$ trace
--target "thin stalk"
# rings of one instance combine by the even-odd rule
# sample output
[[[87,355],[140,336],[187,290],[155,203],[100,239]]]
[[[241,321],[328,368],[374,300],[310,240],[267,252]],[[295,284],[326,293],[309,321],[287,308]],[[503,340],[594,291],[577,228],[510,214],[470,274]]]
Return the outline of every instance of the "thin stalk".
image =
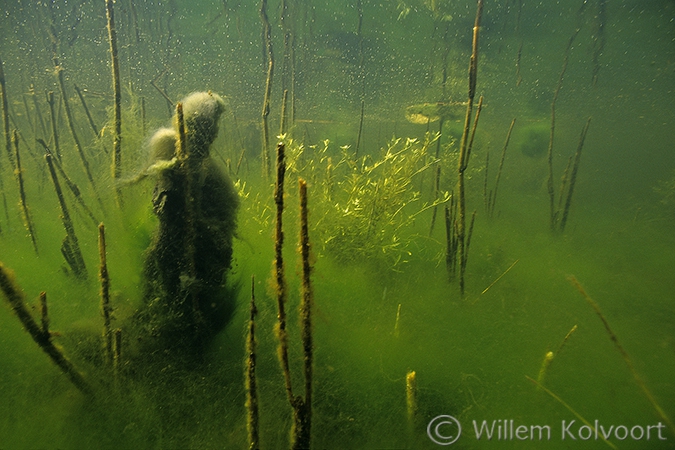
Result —
[[[486,212],[489,216],[490,206],[490,198],[492,194],[491,189],[488,193],[489,158],[489,152],[486,152],[486,159],[484,172],[483,195],[484,204]]]
[[[119,388],[119,379],[121,375],[122,367],[122,331],[119,327],[114,331],[113,342],[113,365],[114,379],[115,383]]]
[[[290,369],[288,355],[288,336],[286,326],[287,319],[285,310],[287,293],[284,273],[283,254],[282,250],[284,237],[283,230],[284,188],[284,181],[286,168],[285,159],[285,146],[283,142],[277,144],[276,173],[277,173],[274,192],[274,200],[276,207],[275,234],[275,256],[274,260],[275,288],[277,300],[278,314],[278,321],[276,327],[276,334],[279,341],[278,354],[284,378],[286,392],[290,403],[293,404],[294,398],[292,390]]]
[[[23,104],[27,122],[30,124],[32,134],[34,139],[36,138],[36,129],[37,123],[35,119],[31,116],[31,114],[27,99],[26,98],[26,94],[22,94],[22,102]]]
[[[562,68],[554,94],[551,106],[551,119],[550,136],[547,157],[548,168],[547,191],[549,195],[550,217],[550,230],[554,230],[559,219],[558,212],[555,207],[554,175],[553,174],[553,146],[555,130],[556,104],[562,85],[564,77],[569,61],[569,54],[573,43],[581,28],[577,28],[570,38],[566,49]]]
[[[176,112],[179,140],[176,154],[180,165],[181,176],[184,177],[185,186],[186,224],[185,248],[184,251],[188,275],[192,279],[196,279],[196,262],[195,257],[196,227],[195,220],[199,201],[195,197],[197,186],[195,180],[198,170],[192,166],[199,161],[190,155],[190,149],[187,143],[187,133],[182,102],[176,103]],[[197,320],[201,320],[199,304],[198,287],[190,289],[190,293],[193,311]]]
[[[567,188],[568,183],[569,179],[570,169],[571,169],[574,156],[570,156],[566,165],[565,169],[561,178],[561,182],[558,199],[557,212],[561,211],[563,207],[564,194]]]
[[[264,53],[266,55],[267,65],[265,92],[263,102],[261,115],[262,125],[262,161],[263,173],[268,179],[270,175],[269,146],[269,133],[268,118],[270,111],[270,100],[271,96],[274,67],[274,59],[271,35],[271,26],[268,19],[267,12],[267,0],[261,0],[260,14],[262,25],[262,30]]]
[[[34,248],[36,255],[39,255],[35,230],[28,207],[26,197],[24,186],[23,173],[21,163],[19,148],[19,139],[18,132],[14,129],[12,136],[12,141],[14,145],[14,152],[16,167],[15,174],[19,190],[20,198],[20,205],[25,225]]]
[[[362,133],[364,120],[364,105],[365,103],[363,99],[361,102],[360,119],[356,145],[354,159],[358,158],[359,151],[362,137]]]
[[[40,124],[43,136],[46,136],[47,134],[43,118],[37,97],[35,93],[34,86],[31,84],[29,91],[33,102],[36,114],[37,120]],[[36,134],[37,132],[37,125],[36,127]]]
[[[587,132],[592,118],[589,117],[582,131],[576,151],[569,182],[569,187],[566,200],[565,205],[560,223],[560,232],[564,231],[567,220],[575,185],[577,175],[583,146]]]
[[[47,163],[62,213],[61,217],[64,228],[66,232],[66,236],[62,242],[61,251],[66,261],[73,271],[76,277],[83,280],[87,278],[87,272],[72,221],[55,171],[53,159],[51,153],[47,152],[44,157]]]
[[[156,83],[162,76],[168,72],[169,68],[167,67],[165,70],[158,74],[155,78],[150,81],[151,86],[153,86],[162,96],[166,100],[170,115],[174,107],[174,102],[169,96],[164,89],[160,88]]]
[[[637,372],[631,359],[626,351],[619,342],[617,337],[609,325],[607,320],[600,309],[597,303],[586,293],[584,289],[574,276],[569,276],[568,280],[579,292],[593,309],[602,322],[611,341],[619,352],[634,380],[656,412],[673,434],[675,434],[675,425],[666,414],[644,382]]]
[[[55,155],[58,161],[61,157],[61,152],[59,144],[59,140],[57,120],[55,106],[54,94],[52,90],[47,93],[47,101],[49,106],[51,122],[52,134],[52,141],[54,145]]]
[[[100,293],[101,299],[101,309],[104,322],[103,335],[105,352],[109,363],[112,365],[114,361],[113,344],[113,336],[111,328],[112,308],[110,304],[110,293],[109,295],[110,281],[107,267],[106,252],[105,229],[103,222],[98,225],[98,244],[100,264],[99,269],[99,280],[101,284],[101,289]]]
[[[74,88],[80,100],[86,115],[91,128],[94,134],[98,138],[99,136],[99,132],[97,127],[92,117],[86,102],[79,87],[74,83]]]
[[[93,395],[93,391],[85,379],[65,356],[60,349],[55,346],[51,340],[51,335],[45,332],[44,326],[38,325],[26,306],[23,293],[15,282],[14,274],[0,262],[0,289],[25,329],[39,346],[64,373],[75,386],[84,394],[88,396]]]
[[[469,141],[469,134],[471,127],[471,119],[477,79],[478,47],[479,30],[483,7],[483,0],[478,0],[477,5],[477,10],[473,29],[472,50],[469,67],[469,84],[467,108],[465,118],[465,123],[460,146],[460,152],[458,164],[458,204],[457,225],[458,251],[460,273],[459,282],[461,295],[464,295],[465,289],[464,268],[465,270],[466,252],[466,198],[464,178],[464,173],[468,164],[468,157],[470,152]]]
[[[48,312],[48,308],[46,292],[42,291],[39,296],[40,304],[41,326],[42,331],[46,336],[50,336],[49,326],[50,322]]]
[[[466,247],[464,253],[464,258],[462,261],[462,267],[460,268],[461,272],[464,272],[467,264],[469,249],[475,221],[476,215],[476,210],[474,210],[471,219],[467,235],[466,242]]]
[[[311,436],[312,400],[313,366],[312,306],[313,302],[313,292],[311,284],[310,244],[309,237],[307,197],[307,186],[305,180],[299,179],[300,207],[300,248],[302,263],[302,278],[300,312],[300,324],[301,340],[303,351],[303,370],[305,385],[305,392],[304,399],[296,396],[294,405],[296,421],[295,420],[293,449],[310,449]]]
[[[62,98],[68,124],[70,130],[88,179],[94,190],[96,192],[96,187],[91,170],[78,137],[75,127],[74,119],[71,111],[63,74],[64,69],[59,63],[58,57],[54,55],[53,60]]]
[[[500,275],[486,288],[482,291],[480,295],[484,294],[490,289],[514,267],[519,261],[519,259],[517,259]]]
[[[113,149],[112,176],[115,181],[119,180],[121,176],[121,96],[120,82],[119,65],[117,47],[117,41],[114,17],[113,0],[106,0],[106,6],[107,26],[109,38],[112,65],[112,74],[114,101],[114,114],[113,121],[114,125],[113,132]],[[119,205],[121,206],[122,202],[121,190],[117,187],[116,190],[116,197]]]
[[[256,352],[255,323],[255,317],[257,314],[257,309],[255,303],[255,277],[251,276],[251,297],[246,348],[247,357],[245,379],[247,420],[248,442],[249,450],[257,450],[260,448],[259,441],[259,406],[257,390],[256,367],[256,361],[257,357]]]
[[[12,152],[10,128],[8,104],[6,86],[6,81],[2,59],[0,57],[0,94],[2,97],[2,106],[3,110],[2,112],[3,128],[5,139],[5,145],[7,154],[10,162],[14,165]]]
[[[60,175],[75,198],[77,202],[84,210],[96,227],[99,222],[93,214],[89,207],[87,206],[79,189],[76,183],[73,182],[65,172],[61,164],[58,159],[52,159],[52,161],[58,170]],[[46,152],[51,153],[50,149],[42,139],[38,139],[37,142],[42,145]]]
[[[436,143],[436,150],[435,154],[436,162],[436,167],[433,186],[433,201],[437,200],[439,196],[440,190],[441,166],[440,159],[441,137],[442,137],[444,120],[442,116],[439,121],[439,136]],[[432,236],[435,225],[437,214],[437,204],[433,208],[429,234],[430,238]]]
[[[284,89],[282,97],[282,102],[280,118],[280,135],[284,135],[286,131],[287,108],[288,90]]]
[[[499,182],[500,180],[504,162],[507,148],[510,140],[511,134],[515,124],[516,119],[514,118],[511,123],[508,131],[502,152],[496,178],[494,190],[492,196],[490,203],[489,217],[492,217],[494,215],[494,211],[497,195]]]
[[[576,411],[568,404],[564,401],[558,396],[535,380],[529,377],[530,376],[525,376],[525,378],[532,382],[538,389],[542,390],[562,405],[583,423],[591,429],[594,429],[593,425]],[[600,438],[611,448],[616,450],[617,448],[614,444],[607,440],[604,436],[600,435]]]

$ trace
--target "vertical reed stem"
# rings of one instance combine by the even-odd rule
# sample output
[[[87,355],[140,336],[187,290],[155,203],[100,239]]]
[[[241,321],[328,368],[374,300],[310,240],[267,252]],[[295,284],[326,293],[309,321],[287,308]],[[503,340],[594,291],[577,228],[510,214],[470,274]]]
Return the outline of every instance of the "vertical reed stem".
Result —
[[[86,267],[84,262],[71,218],[55,171],[51,153],[47,152],[45,157],[54,186],[62,213],[61,217],[66,233],[66,238],[62,241],[61,253],[77,278],[82,279],[87,279],[87,274]]]
[[[16,166],[15,173],[20,195],[20,204],[25,225],[35,251],[36,255],[39,255],[35,230],[28,207],[26,198],[19,148],[19,139],[17,130],[13,130],[12,139],[14,146],[14,153]]]
[[[513,128],[515,124],[516,119],[514,118],[511,123],[508,131],[502,152],[496,178],[495,186],[490,203],[489,217],[492,217],[494,214],[494,210],[496,201],[499,182],[500,180],[506,152],[510,139]]]
[[[560,232],[564,231],[567,220],[573,194],[580,161],[581,153],[587,132],[592,118],[589,117],[582,131],[576,151],[569,182],[569,187],[566,200],[565,205],[560,223]]]
[[[302,262],[302,281],[300,311],[300,323],[301,339],[303,351],[305,391],[304,400],[299,397],[295,399],[296,420],[295,429],[295,442],[294,449],[310,449],[311,436],[312,400],[313,366],[312,306],[313,300],[313,291],[311,285],[310,247],[308,225],[307,190],[306,182],[300,178],[299,183],[300,207],[300,220],[301,224],[300,237],[300,247]]]
[[[256,357],[255,318],[257,314],[257,309],[255,303],[255,277],[251,276],[251,293],[250,312],[248,324],[248,332],[246,348],[247,357],[245,378],[246,396],[248,443],[249,450],[257,450],[260,448],[259,441],[259,407],[257,391],[256,366]]]
[[[287,115],[287,107],[288,91],[286,88],[283,92],[282,101],[281,113],[280,118],[280,135],[284,135],[286,131]]]
[[[285,146],[283,142],[277,144],[276,172],[277,172],[274,194],[274,200],[276,207],[275,236],[275,257],[274,262],[275,284],[275,288],[277,296],[278,318],[278,322],[276,328],[277,337],[279,341],[278,354],[284,376],[285,388],[291,405],[293,404],[294,398],[292,390],[291,379],[288,355],[288,336],[286,326],[286,284],[284,274],[283,254],[282,250],[284,237],[283,232],[284,184],[285,172],[286,168],[285,161]]]
[[[52,159],[52,161],[71,192],[80,206],[84,209],[86,213],[96,227],[99,222],[93,214],[90,209],[86,204],[78,187],[68,176],[65,172],[60,163],[58,159]],[[41,139],[37,139],[37,142],[42,145],[46,152],[51,154],[50,150],[46,143]]]
[[[113,150],[112,173],[113,178],[116,182],[121,176],[121,92],[120,85],[119,64],[117,48],[117,41],[114,17],[113,0],[106,0],[106,7],[107,25],[112,63],[112,74],[114,101],[114,116],[113,121],[114,125],[113,134]],[[116,188],[116,197],[119,205],[121,205],[122,200],[120,188]]]
[[[100,264],[99,269],[99,280],[101,284],[101,309],[104,320],[104,327],[103,331],[104,345],[106,356],[108,363],[112,365],[114,361],[113,346],[113,336],[111,328],[112,310],[109,293],[110,281],[107,266],[105,232],[104,224],[100,223],[98,227],[98,244]]]
[[[67,121],[80,158],[89,181],[102,209],[105,210],[102,201],[98,195],[96,185],[87,159],[85,155],[76,132],[74,121],[70,107],[65,85],[63,74],[64,69],[60,66],[58,58],[55,53],[53,61],[62,97],[64,108],[66,112]]]
[[[262,161],[263,173],[265,177],[269,178],[270,174],[269,147],[269,135],[268,118],[270,111],[270,103],[274,65],[274,60],[271,33],[271,28],[267,14],[267,0],[261,0],[260,14],[263,28],[262,32],[263,36],[264,53],[267,58],[267,70],[265,90],[261,116],[262,122]]]
[[[54,145],[54,149],[57,160],[61,160],[61,152],[59,144],[57,117],[55,107],[55,103],[53,90],[47,93],[47,101],[49,106],[51,122],[52,134],[52,138]]]
[[[361,142],[362,134],[364,119],[364,104],[365,104],[364,100],[361,100],[361,106],[360,115],[359,126],[356,145],[355,153],[354,158],[358,158],[359,151]]]
[[[472,47],[472,51],[469,68],[469,84],[467,108],[465,118],[465,123],[461,141],[458,168],[458,202],[457,225],[458,251],[460,274],[460,292],[463,297],[465,290],[465,286],[464,273],[466,257],[465,253],[466,251],[465,243],[466,237],[466,220],[465,216],[466,208],[464,174],[468,164],[468,157],[470,152],[469,143],[469,132],[471,128],[471,118],[476,87],[477,77],[478,47],[479,30],[483,7],[483,0],[478,0],[477,5],[477,10],[473,30]]]
[[[179,140],[176,154],[180,165],[181,177],[184,177],[185,189],[186,227],[185,247],[184,252],[187,263],[187,270],[188,274],[191,279],[196,279],[196,262],[195,258],[196,226],[195,222],[198,205],[199,203],[195,197],[197,188],[195,181],[197,168],[193,166],[199,161],[195,158],[191,158],[191,150],[187,144],[187,133],[182,102],[176,103],[176,112]],[[194,313],[197,320],[201,320],[198,293],[198,287],[190,289],[190,295]]]
[[[118,328],[114,330],[113,349],[113,361],[112,359],[113,368],[114,380],[118,388],[119,386],[119,380],[121,375],[122,367],[122,330]]]
[[[99,132],[97,127],[92,117],[86,102],[79,87],[74,83],[74,88],[80,100],[86,115],[91,128],[94,134],[98,138],[99,136]]]
[[[553,232],[559,219],[558,212],[555,207],[554,175],[553,174],[553,146],[555,130],[556,107],[556,103],[562,86],[564,75],[568,66],[570,49],[580,29],[578,27],[570,38],[565,52],[563,65],[555,91],[551,105],[551,119],[550,136],[547,157],[549,175],[547,181],[547,190],[549,195],[550,215],[550,228]]]
[[[5,139],[5,145],[7,154],[10,162],[13,160],[11,148],[11,143],[10,126],[6,85],[6,80],[4,70],[4,65],[2,59],[0,59],[0,94],[2,97],[2,106],[3,110],[2,112],[3,128]]]

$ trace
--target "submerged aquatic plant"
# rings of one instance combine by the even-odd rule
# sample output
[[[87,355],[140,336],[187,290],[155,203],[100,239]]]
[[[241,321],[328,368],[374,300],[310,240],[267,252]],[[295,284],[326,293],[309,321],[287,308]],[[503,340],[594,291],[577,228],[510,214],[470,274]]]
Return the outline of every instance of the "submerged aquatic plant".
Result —
[[[348,146],[341,147],[341,154],[336,157],[330,151],[330,142],[325,140],[322,147],[312,148],[312,158],[305,158],[306,148],[301,144],[289,140],[289,170],[296,172],[312,182],[319,198],[315,202],[316,229],[322,252],[342,262],[373,260],[391,269],[396,269],[412,255],[412,242],[421,237],[412,225],[419,214],[449,200],[450,195],[446,192],[433,201],[423,201],[421,191],[421,175],[438,162],[429,149],[439,139],[439,134],[427,134],[423,140],[412,138],[393,138],[378,156],[367,155],[357,159],[353,157]]]

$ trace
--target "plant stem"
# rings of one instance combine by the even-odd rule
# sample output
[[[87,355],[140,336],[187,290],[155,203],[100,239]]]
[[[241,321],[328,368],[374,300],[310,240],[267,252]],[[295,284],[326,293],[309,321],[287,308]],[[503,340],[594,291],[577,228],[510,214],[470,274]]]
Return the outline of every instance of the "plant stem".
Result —
[[[89,396],[93,395],[92,389],[83,377],[61,351],[52,343],[50,333],[45,333],[45,329],[37,324],[25,304],[23,293],[15,283],[14,278],[14,274],[0,262],[0,287],[9,303],[25,329],[39,346],[66,375],[73,384],[83,393]]]

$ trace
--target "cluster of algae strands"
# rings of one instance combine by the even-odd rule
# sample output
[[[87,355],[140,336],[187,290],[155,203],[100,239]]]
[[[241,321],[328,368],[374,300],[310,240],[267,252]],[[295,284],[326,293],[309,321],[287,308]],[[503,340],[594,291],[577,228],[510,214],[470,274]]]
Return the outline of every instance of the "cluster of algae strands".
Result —
[[[315,306],[313,448],[438,448],[426,436],[426,425],[435,415],[452,414],[466,427],[459,445],[466,448],[540,448],[538,442],[475,440],[471,421],[513,420],[518,424],[550,424],[555,432],[546,447],[566,448],[571,442],[559,440],[560,423],[576,416],[525,378],[537,378],[548,351],[558,352],[547,367],[543,384],[592,423],[648,426],[661,420],[641,391],[596,315],[566,278],[573,273],[600,306],[634,366],[668,416],[675,416],[673,308],[673,216],[663,205],[672,172],[666,151],[675,136],[659,123],[673,124],[673,107],[633,86],[651,75],[654,91],[672,93],[664,47],[650,47],[656,68],[644,65],[618,31],[625,25],[633,31],[663,22],[661,13],[647,8],[639,19],[612,8],[597,86],[591,88],[592,58],[575,46],[557,106],[556,173],[560,175],[583,121],[593,115],[570,221],[564,234],[550,233],[547,221],[546,168],[539,149],[548,128],[549,107],[569,37],[581,23],[576,42],[593,43],[591,15],[572,2],[561,7],[568,17],[555,19],[561,31],[546,36],[537,33],[562,11],[523,6],[519,31],[515,31],[518,2],[486,6],[478,89],[487,98],[467,176],[469,209],[478,211],[467,268],[467,291],[462,299],[456,282],[449,284],[445,264],[445,234],[441,221],[429,236],[434,201],[441,212],[455,184],[457,122],[447,118],[439,142],[437,121],[409,123],[405,116],[410,105],[435,104],[442,92],[443,39],[453,42],[446,54],[445,101],[464,102],[473,2],[452,7],[451,2],[403,2],[388,9],[363,1],[362,46],[351,31],[334,26],[335,18],[357,26],[359,12],[331,3],[308,11],[320,30],[298,24],[297,119],[284,138],[288,156],[285,259],[288,278],[290,353],[294,385],[299,385],[302,359],[296,315],[299,297],[297,176],[308,180]],[[83,396],[30,339],[7,306],[0,315],[0,448],[246,448],[244,365],[249,279],[255,274],[256,286],[261,448],[287,448],[291,415],[276,354],[274,291],[269,287],[273,250],[273,182],[261,171],[259,115],[265,79],[260,63],[257,5],[232,2],[207,6],[196,15],[179,5],[117,4],[123,85],[123,179],[130,180],[148,165],[144,143],[156,127],[169,125],[169,109],[158,91],[169,92],[173,102],[192,91],[210,89],[230,99],[211,156],[235,183],[241,202],[229,281],[236,308],[228,324],[196,357],[179,353],[150,358],[122,349],[123,370],[117,381],[102,361],[102,321],[99,303],[97,225],[67,197],[89,277],[79,282],[68,271],[59,249],[64,236],[59,209],[36,137],[51,145],[45,89],[59,95],[46,33],[39,39],[30,31],[51,23],[58,33],[68,96],[104,208],[100,207],[84,173],[65,119],[59,119],[63,165],[106,230],[115,327],[124,327],[142,302],[144,253],[158,224],[151,208],[154,178],[120,185],[110,180],[111,126],[101,127],[100,138],[92,135],[71,83],[89,84],[85,98],[101,126],[111,103],[104,32],[103,5],[84,4],[69,8],[12,9],[3,26],[3,59],[13,123],[20,131],[26,194],[40,254],[36,256],[15,205],[20,195],[4,151],[0,162],[8,212],[1,208],[0,260],[13,270],[37,319],[39,292],[47,291],[52,338],[96,389],[95,402]],[[495,216],[488,221],[482,198],[485,154],[497,152],[513,116],[519,117],[504,169]],[[611,441],[618,448],[668,448],[675,436],[666,432],[667,441]],[[358,158],[355,154],[361,82],[365,88],[366,113]],[[406,377],[415,371],[416,413],[410,420],[406,399]],[[219,41],[203,45],[203,16]],[[281,99],[282,63],[277,64],[273,98]],[[359,78],[359,46],[365,51],[365,82]],[[38,99],[46,126],[43,134],[32,98]],[[435,167],[441,165],[440,195],[434,195]],[[636,148],[650,148],[652,158],[635,158]],[[590,448],[606,448],[604,441],[575,442]],[[523,81],[517,88],[513,65],[518,60]],[[78,20],[101,32],[88,37]],[[282,35],[273,38],[281,62]],[[635,67],[627,76],[615,60]],[[121,209],[114,199],[119,187],[125,202]],[[559,352],[562,341],[575,324],[577,328]],[[448,22],[458,35],[442,35]],[[420,56],[421,35],[430,40]],[[270,3],[270,21],[280,20]],[[162,8],[177,8],[168,20]]]

